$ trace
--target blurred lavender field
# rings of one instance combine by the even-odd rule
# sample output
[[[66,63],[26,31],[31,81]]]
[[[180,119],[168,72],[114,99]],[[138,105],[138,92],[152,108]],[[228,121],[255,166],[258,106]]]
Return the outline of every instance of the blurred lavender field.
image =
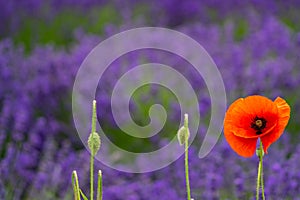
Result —
[[[128,1],[64,0],[40,1],[36,0],[8,1],[0,0],[0,199],[12,200],[25,199],[72,199],[71,176],[72,169],[77,169],[84,191],[88,191],[89,155],[78,136],[72,120],[71,94],[76,73],[83,60],[95,45],[112,35],[131,28],[146,26],[160,26],[177,30],[187,34],[204,46],[216,63],[223,77],[226,89],[228,104],[239,97],[254,94],[265,95],[272,99],[282,95],[292,107],[291,119],[286,131],[278,142],[270,147],[269,153],[264,160],[265,188],[267,199],[300,199],[300,147],[299,143],[300,81],[300,0],[279,1],[241,1],[235,0],[223,1],[219,0],[209,1],[180,0]],[[169,139],[174,137],[180,122],[181,111],[174,95],[166,89],[155,85],[142,87],[133,95],[130,107],[133,119],[142,126],[149,123],[148,108],[156,102],[164,106],[168,113],[167,122],[160,134],[146,139],[137,139],[129,136],[119,130],[112,116],[110,101],[112,90],[119,77],[133,67],[143,63],[156,62],[171,66],[180,71],[190,82],[198,96],[201,115],[201,126],[190,152],[191,180],[192,198],[197,199],[254,199],[257,164],[257,158],[245,159],[236,155],[222,137],[209,155],[203,159],[199,159],[197,154],[208,125],[210,113],[210,97],[203,79],[196,74],[191,65],[179,57],[165,52],[147,49],[129,53],[116,60],[108,69],[100,81],[97,91],[98,111],[100,123],[110,139],[119,146],[129,151],[140,152],[148,152],[162,147]],[[185,187],[183,157],[160,171],[142,174],[132,174],[116,171],[96,162],[96,169],[103,170],[104,199],[116,200],[185,199]]]

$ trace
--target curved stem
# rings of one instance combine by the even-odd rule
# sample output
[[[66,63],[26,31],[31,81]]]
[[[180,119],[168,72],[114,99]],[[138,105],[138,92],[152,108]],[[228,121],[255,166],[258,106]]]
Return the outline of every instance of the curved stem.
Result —
[[[189,177],[189,173],[188,158],[188,137],[186,137],[185,144],[185,171],[186,181],[187,197],[188,200],[191,200],[190,188]]]
[[[80,194],[79,183],[77,173],[75,170],[72,172],[72,182],[74,193],[74,200],[80,200]]]

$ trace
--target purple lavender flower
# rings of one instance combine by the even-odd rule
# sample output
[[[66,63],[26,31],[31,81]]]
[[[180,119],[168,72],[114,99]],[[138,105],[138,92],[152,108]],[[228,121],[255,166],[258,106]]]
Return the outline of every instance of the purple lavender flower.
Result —
[[[84,58],[94,46],[108,36],[125,29],[139,25],[158,25],[175,28],[191,36],[206,48],[219,67],[225,83],[229,100],[255,93],[263,93],[271,97],[281,95],[286,97],[293,108],[295,119],[288,128],[290,135],[286,134],[271,150],[264,162],[265,191],[268,199],[299,199],[300,177],[298,168],[300,147],[292,141],[299,141],[297,134],[300,129],[296,122],[300,104],[298,100],[300,79],[298,66],[299,50],[299,34],[281,22],[284,16],[297,22],[299,15],[291,16],[285,10],[298,10],[300,5],[297,1],[276,2],[238,1],[204,1],[198,2],[189,0],[185,3],[166,0],[141,2],[146,6],[146,14],[140,14],[138,22],[132,22],[133,12],[141,6],[136,0],[125,5],[116,0],[112,4],[119,9],[126,24],[120,27],[108,25],[102,38],[77,31],[74,35],[76,41],[68,51],[50,46],[38,46],[28,55],[19,47],[15,47],[10,39],[0,40],[0,199],[43,199],[71,199],[71,183],[69,177],[73,169],[77,169],[84,191],[88,191],[88,166],[81,163],[88,163],[89,155],[78,138],[73,123],[71,113],[71,92],[76,72]],[[222,138],[208,157],[200,160],[197,156],[197,149],[207,127],[203,120],[199,133],[199,141],[195,141],[190,153],[190,169],[192,196],[196,199],[250,199],[255,190],[256,160],[241,160],[229,148]],[[159,171],[145,174],[130,174],[119,172],[96,163],[96,168],[103,169],[104,199],[185,199],[183,157],[168,167]],[[141,57],[146,62],[163,62],[175,68],[188,78],[199,97],[200,111],[203,119],[207,119],[210,114],[210,98],[204,82],[183,59],[167,53],[144,50],[137,52],[133,52],[118,59],[109,67],[104,78],[100,80],[100,86],[97,93],[101,116],[100,122],[116,132],[110,136],[113,140],[120,134],[114,122],[110,106],[110,96],[115,83],[121,75],[141,62]],[[90,0],[85,2],[64,0],[60,1],[52,1],[45,5],[39,1],[0,1],[0,38],[7,37],[18,30],[23,16],[32,17],[41,16],[47,18],[47,13],[41,13],[44,6],[48,6],[51,11],[55,10],[52,17],[65,8],[76,8],[85,12],[94,6],[104,6],[107,2]],[[168,113],[170,117],[168,122],[169,130],[177,129],[173,125],[178,123],[181,112],[175,99],[170,98]],[[131,100],[132,115],[143,123],[148,122],[135,102]],[[247,29],[237,41],[236,34],[241,25],[237,23],[237,17],[245,22]],[[155,148],[163,146],[160,135],[149,139],[151,145]],[[164,91],[154,88],[151,94],[159,100]],[[145,94],[143,100],[151,102]],[[148,165],[147,160],[143,160],[143,165]]]

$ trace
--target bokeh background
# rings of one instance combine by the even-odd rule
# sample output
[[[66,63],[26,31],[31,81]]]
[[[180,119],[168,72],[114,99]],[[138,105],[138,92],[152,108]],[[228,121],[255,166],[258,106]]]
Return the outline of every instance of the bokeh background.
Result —
[[[151,26],[159,26],[173,29],[186,33],[204,46],[216,63],[223,77],[226,88],[228,104],[238,97],[259,94],[275,99],[278,95],[285,98],[292,108],[291,119],[286,131],[280,139],[270,147],[269,152],[264,161],[265,188],[267,199],[300,199],[300,147],[299,143],[300,79],[300,0],[273,1],[205,0],[201,1],[185,0],[122,1],[70,0],[14,0],[8,1],[0,0],[0,199],[10,200],[29,199],[72,199],[71,173],[74,168],[78,171],[81,187],[88,194],[89,154],[80,141],[73,123],[71,105],[71,92],[76,73],[82,61],[93,47],[106,38],[121,31],[136,27]],[[168,118],[164,128],[157,136],[142,140],[130,137],[117,128],[112,115],[110,105],[110,96],[115,83],[121,75],[136,65],[151,62],[163,63],[175,68],[187,77],[198,95],[201,115],[201,124],[197,137],[190,150],[191,181],[192,195],[195,199],[254,199],[257,167],[257,158],[244,159],[234,154],[222,136],[210,155],[201,160],[197,156],[198,148],[206,131],[210,114],[210,99],[204,82],[185,61],[169,53],[152,50],[142,50],[126,54],[112,64],[100,82],[97,91],[100,123],[110,139],[119,146],[132,152],[147,152],[164,146],[169,139],[174,137],[179,126],[181,111],[175,97],[169,90],[158,85],[145,85],[134,93],[130,106],[132,117],[138,125],[145,125],[149,123],[148,109],[155,103],[160,103],[167,110]],[[169,166],[156,172],[141,174],[133,174],[116,171],[96,162],[96,169],[102,169],[104,177],[104,199],[117,200],[185,199],[185,187],[183,157]]]

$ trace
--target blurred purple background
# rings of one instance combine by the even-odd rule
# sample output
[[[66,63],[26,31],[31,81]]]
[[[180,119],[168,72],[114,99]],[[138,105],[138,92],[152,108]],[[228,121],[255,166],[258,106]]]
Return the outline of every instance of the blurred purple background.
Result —
[[[34,0],[8,1],[0,0],[0,199],[12,200],[25,199],[72,199],[71,174],[73,169],[78,170],[80,183],[84,191],[88,192],[89,164],[89,154],[80,141],[73,123],[71,105],[71,93],[76,73],[81,63],[93,47],[104,39],[123,30],[146,26],[159,26],[174,29],[185,33],[203,45],[217,64],[224,80],[229,104],[238,97],[259,94],[275,99],[278,95],[285,98],[292,108],[291,119],[285,134],[269,148],[269,153],[264,160],[265,188],[267,199],[300,199],[299,141],[300,81],[300,0],[279,1],[258,1],[218,0],[210,1],[178,0],[128,1],[64,0],[42,1]],[[201,128],[190,152],[192,198],[197,199],[254,199],[257,164],[257,158],[245,159],[236,155],[222,137],[209,156],[203,159],[197,157],[198,148],[208,125],[207,120],[210,115],[210,98],[204,82],[184,60],[165,52],[145,50],[128,53],[113,63],[106,72],[106,76],[100,82],[97,94],[100,122],[106,131],[111,133],[108,137],[116,144],[127,150],[143,152],[159,148],[169,139],[175,136],[180,120],[180,109],[175,97],[166,89],[155,86],[137,91],[131,103],[132,118],[138,123],[144,125],[148,123],[148,109],[154,103],[163,102],[168,112],[168,120],[161,134],[145,140],[130,138],[116,127],[110,108],[110,98],[112,90],[119,77],[135,65],[150,62],[157,62],[167,64],[177,69],[186,76],[199,96],[199,106],[202,117]],[[185,199],[184,165],[182,158],[160,171],[143,174],[129,174],[110,169],[96,162],[96,169],[102,169],[104,178],[104,199],[116,200]],[[149,96],[155,96],[156,102]]]

